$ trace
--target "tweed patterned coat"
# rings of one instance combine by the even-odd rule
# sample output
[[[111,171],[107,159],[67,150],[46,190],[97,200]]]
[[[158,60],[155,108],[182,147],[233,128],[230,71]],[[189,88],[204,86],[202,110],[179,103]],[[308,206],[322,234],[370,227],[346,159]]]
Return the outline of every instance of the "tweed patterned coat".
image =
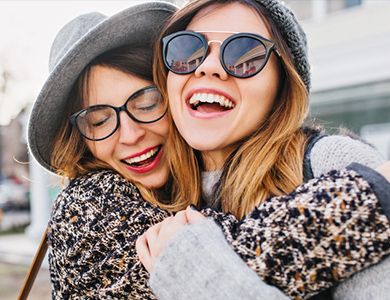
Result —
[[[259,206],[243,220],[239,221],[232,216],[206,209],[202,212],[216,221],[235,250],[262,279],[277,286],[285,293],[295,299],[307,298],[360,270],[376,262],[389,253],[389,223],[368,183],[355,172],[343,170],[312,180],[287,196],[272,198]],[[57,198],[49,225],[50,258],[50,268],[53,287],[52,299],[156,299],[148,286],[148,274],[137,259],[135,248],[135,240],[151,226],[163,220],[169,214],[143,200],[135,186],[113,171],[104,170],[90,173],[74,180]]]

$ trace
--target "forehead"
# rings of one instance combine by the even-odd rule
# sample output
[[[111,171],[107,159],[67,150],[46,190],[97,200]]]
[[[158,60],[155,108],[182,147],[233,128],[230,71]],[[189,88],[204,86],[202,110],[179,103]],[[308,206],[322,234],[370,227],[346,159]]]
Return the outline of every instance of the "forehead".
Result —
[[[188,30],[199,31],[220,31],[243,32],[256,33],[268,38],[270,38],[270,33],[262,17],[258,13],[257,11],[250,7],[240,3],[231,3],[229,4],[218,4],[212,5],[201,10],[195,15],[187,27]]]
[[[87,81],[84,86],[84,94],[83,105],[85,107],[98,104],[106,104],[116,106],[121,106],[127,99],[131,95],[137,91],[151,84],[150,82],[136,76],[116,69],[111,67],[99,65],[96,65],[91,67]]]

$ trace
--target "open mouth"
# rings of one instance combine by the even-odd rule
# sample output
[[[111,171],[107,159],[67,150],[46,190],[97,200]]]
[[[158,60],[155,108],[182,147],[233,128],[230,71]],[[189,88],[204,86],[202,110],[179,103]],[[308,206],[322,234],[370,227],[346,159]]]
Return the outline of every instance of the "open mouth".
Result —
[[[160,145],[139,156],[133,157],[125,160],[121,160],[121,161],[130,166],[135,168],[144,167],[149,165],[155,160],[158,155],[160,151],[162,146]]]
[[[195,110],[199,112],[209,113],[218,112],[222,112],[227,111],[233,109],[235,105],[233,101],[224,96],[210,93],[194,93],[191,97],[188,102],[192,110]]]

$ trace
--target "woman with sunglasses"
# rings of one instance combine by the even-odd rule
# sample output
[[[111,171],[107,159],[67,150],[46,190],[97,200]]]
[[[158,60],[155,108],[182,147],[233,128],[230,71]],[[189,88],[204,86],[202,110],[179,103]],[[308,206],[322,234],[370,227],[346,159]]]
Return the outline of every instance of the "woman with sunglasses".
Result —
[[[169,173],[164,154],[167,150],[165,143],[168,131],[168,124],[165,115],[166,109],[161,96],[151,82],[151,28],[171,14],[175,7],[166,4],[150,3],[130,8],[110,18],[94,13],[77,17],[59,32],[52,47],[51,73],[34,106],[29,123],[29,145],[33,154],[44,167],[72,180],[56,199],[49,225],[50,265],[54,299],[72,298],[95,299],[110,298],[155,299],[147,285],[148,275],[135,255],[135,241],[145,230],[168,216],[167,211],[158,208],[153,203],[170,199],[169,184],[165,186]],[[319,180],[331,197],[328,183],[340,175],[332,175]],[[279,297],[284,296],[278,289],[263,284],[263,290]],[[356,194],[345,190],[340,193],[356,198]],[[165,202],[159,206],[170,210],[170,205]],[[316,198],[312,194],[307,196],[312,199]],[[302,194],[296,197],[302,200]]]
[[[162,47],[158,48],[155,72],[158,86],[169,101],[172,116],[176,126],[172,128],[168,145],[174,145],[184,155],[171,158],[171,167],[175,175],[173,204],[181,210],[191,203],[201,208],[207,206],[230,212],[242,222],[222,218],[216,219],[234,250],[267,282],[277,286],[290,296],[297,299],[306,298],[365,268],[358,263],[368,258],[357,259],[356,247],[367,245],[359,230],[354,233],[342,225],[351,218],[346,215],[338,219],[317,218],[321,214],[326,217],[326,199],[323,203],[324,210],[318,210],[311,215],[308,208],[283,197],[266,201],[267,197],[289,193],[306,178],[310,171],[316,176],[334,169],[341,169],[354,161],[375,167],[383,161],[375,150],[361,142],[342,136],[321,137],[315,130],[303,130],[303,122],[307,114],[310,83],[309,65],[307,61],[305,36],[291,12],[282,4],[276,0],[242,1],[223,1],[202,0],[192,2],[173,16],[163,31]],[[138,242],[138,252],[144,265],[152,272],[151,287],[161,299],[199,299],[208,298],[200,290],[216,283],[214,294],[229,297],[249,295],[245,282],[249,275],[242,280],[238,269],[218,259],[229,246],[215,241],[223,238],[212,223],[203,222],[198,226],[183,226],[193,213],[188,210],[151,228]],[[375,272],[384,273],[380,265],[360,274],[350,281],[336,289],[336,297],[343,298],[345,290],[358,295]],[[369,226],[383,226],[384,233],[380,255],[386,256],[389,250],[388,221],[387,217],[377,219],[377,224],[366,222],[360,224],[370,232]],[[302,229],[307,238],[307,243],[296,243],[297,235],[285,222],[293,224],[306,216],[308,221]],[[311,235],[309,227],[322,224],[324,230],[318,235]],[[322,236],[333,242],[322,247],[314,244]],[[379,276],[378,286],[386,287],[385,279]],[[355,235],[355,240],[344,237],[345,233]],[[231,286],[227,291],[220,291],[219,286]],[[218,270],[218,281],[211,270]],[[369,247],[361,253],[372,253]],[[255,207],[262,208],[264,213],[256,211]],[[203,214],[214,215],[209,209]],[[266,226],[273,226],[273,230],[267,230]],[[238,286],[238,293],[231,291]],[[220,283],[225,278],[228,284]]]

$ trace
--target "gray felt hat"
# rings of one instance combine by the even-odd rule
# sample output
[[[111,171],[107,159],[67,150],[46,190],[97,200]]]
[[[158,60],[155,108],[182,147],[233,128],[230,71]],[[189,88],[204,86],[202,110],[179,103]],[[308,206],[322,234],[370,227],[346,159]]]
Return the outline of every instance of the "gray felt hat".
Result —
[[[82,71],[94,58],[107,51],[127,44],[136,45],[148,45],[152,47],[156,32],[162,25],[177,9],[174,5],[164,2],[149,2],[132,6],[110,17],[95,12],[79,16],[68,23],[58,33],[52,45],[49,62],[49,76],[35,102],[30,115],[28,126],[28,144],[30,152],[41,165],[50,171],[55,171],[50,162],[53,140],[60,127],[70,91],[74,83]]]
[[[285,5],[283,1],[277,0],[255,0],[269,12],[269,16],[278,28],[279,29],[289,48],[294,61],[294,64],[300,76],[309,91],[310,89],[311,78],[307,49],[307,41],[305,33],[296,18],[293,12]]]

